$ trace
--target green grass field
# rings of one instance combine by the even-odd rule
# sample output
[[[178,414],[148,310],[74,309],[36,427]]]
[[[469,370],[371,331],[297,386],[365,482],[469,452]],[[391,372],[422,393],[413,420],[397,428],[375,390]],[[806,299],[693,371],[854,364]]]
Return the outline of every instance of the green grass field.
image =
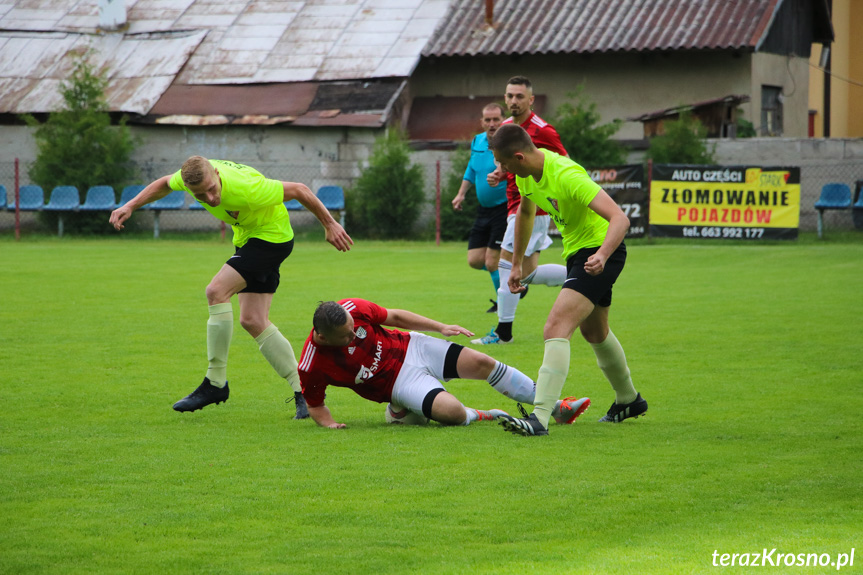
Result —
[[[175,413],[170,405],[198,386],[205,370],[206,283],[232,251],[227,242],[139,239],[0,238],[0,573],[330,573],[334,574],[383,573],[833,573],[836,567],[714,567],[714,553],[830,554],[831,560],[856,548],[855,563],[841,572],[863,572],[863,423],[863,241],[802,241],[768,245],[668,242],[631,244],[628,265],[616,287],[611,324],[626,351],[636,386],[650,403],[648,416],[618,425],[596,423],[614,399],[588,345],[576,336],[565,395],[589,395],[595,405],[573,425],[552,427],[548,438],[517,438],[491,422],[463,428],[387,426],[382,407],[343,389],[329,390],[328,405],[347,430],[318,429],[311,420],[293,421],[289,393],[236,320],[229,366],[231,401],[190,414]],[[271,317],[300,352],[317,300],[356,296],[485,332],[496,322],[485,310],[493,290],[486,274],[468,269],[461,244],[358,242],[352,253],[340,254],[318,239],[304,239],[284,265]],[[541,329],[556,292],[537,285],[519,306],[515,344],[485,351],[535,377],[542,358]],[[447,387],[469,406],[514,408],[484,382],[456,381]],[[557,249],[543,258],[557,262]]]

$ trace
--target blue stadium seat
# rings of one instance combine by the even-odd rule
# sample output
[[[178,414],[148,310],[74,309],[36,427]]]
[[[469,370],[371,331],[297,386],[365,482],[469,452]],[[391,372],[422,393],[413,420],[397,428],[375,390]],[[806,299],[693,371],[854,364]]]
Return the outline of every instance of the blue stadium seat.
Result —
[[[341,225],[344,226],[345,209],[345,202],[343,189],[339,186],[329,185],[320,187],[317,193],[318,198],[328,210],[339,212]]]
[[[42,188],[37,185],[26,185],[19,188],[20,205],[19,210],[24,211],[34,211],[43,209],[44,205],[44,193]],[[14,200],[8,205],[8,209],[12,211],[16,210],[16,205]]]
[[[293,199],[287,202],[283,202],[288,211],[300,211],[304,209],[301,203],[297,199]]]
[[[63,213],[77,211],[80,206],[80,197],[77,188],[73,186],[57,186],[52,191],[48,203],[43,209],[46,211],[54,211],[58,212],[58,237],[63,237],[64,226]]]
[[[43,208],[47,211],[73,211],[78,209],[80,205],[80,199],[78,190],[73,186],[57,186],[52,190],[48,204]]]
[[[179,191],[173,191],[164,197],[157,200],[149,204],[149,208],[155,210],[175,210],[182,209],[184,206],[186,192],[181,190]]]
[[[115,200],[114,191],[111,186],[92,186],[87,191],[84,203],[80,207],[81,210],[88,211],[113,211],[117,206]]]
[[[205,209],[201,203],[196,200],[192,202],[191,202],[189,206],[190,211],[191,210],[203,210]]]
[[[7,191],[5,187],[6,186],[0,185],[0,209],[2,209],[6,207],[7,199]]]
[[[817,229],[819,239],[823,234],[823,212],[826,210],[841,210],[851,208],[851,192],[850,187],[846,183],[826,183],[822,188],[819,199],[815,202],[814,206],[818,213],[818,224]]]
[[[159,238],[160,233],[159,224],[159,220],[160,212],[164,210],[178,210],[184,208],[186,191],[178,190],[180,191],[173,191],[164,197],[157,200],[149,204],[149,208],[154,211],[154,238]]]
[[[146,186],[138,184],[139,185],[131,185],[127,186],[122,190],[120,202],[118,206],[124,205],[140,193]]]

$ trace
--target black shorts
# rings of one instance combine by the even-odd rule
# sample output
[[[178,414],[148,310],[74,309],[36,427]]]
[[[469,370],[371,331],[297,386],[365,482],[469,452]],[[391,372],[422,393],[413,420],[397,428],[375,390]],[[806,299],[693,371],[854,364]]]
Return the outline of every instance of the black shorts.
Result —
[[[275,293],[280,281],[279,269],[281,264],[292,252],[293,240],[282,243],[273,243],[252,237],[242,247],[236,248],[235,253],[226,263],[237,271],[246,282],[247,286],[239,293]]]
[[[603,272],[595,277],[584,271],[584,265],[589,256],[597,252],[600,247],[586,248],[580,249],[567,260],[567,279],[562,287],[571,289],[583,295],[596,305],[602,307],[610,307],[612,299],[612,287],[624,267],[626,258],[626,247],[622,242],[619,247],[613,252],[606,262]]]
[[[468,250],[473,249],[486,247],[490,249],[500,250],[507,225],[507,205],[505,201],[504,203],[493,207],[478,206],[477,216],[469,235],[468,246]]]

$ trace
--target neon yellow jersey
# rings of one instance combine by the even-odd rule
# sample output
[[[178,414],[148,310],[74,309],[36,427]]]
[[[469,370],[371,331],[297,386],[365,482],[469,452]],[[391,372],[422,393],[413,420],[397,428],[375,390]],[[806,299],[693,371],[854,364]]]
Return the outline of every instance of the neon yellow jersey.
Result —
[[[228,161],[218,160],[208,160],[218,172],[222,185],[220,205],[213,207],[202,204],[205,209],[218,219],[231,225],[233,230],[233,244],[240,248],[251,238],[256,238],[273,243],[283,243],[291,240],[294,236],[287,210],[284,204],[284,187],[280,181],[265,178],[260,172],[248,166]],[[170,179],[169,186],[172,190],[191,192],[181,178],[181,172],[177,171]]]
[[[540,208],[548,213],[561,233],[563,241],[563,257],[566,261],[579,249],[600,246],[604,240],[608,229],[608,221],[592,210],[588,206],[602,188],[590,179],[585,169],[573,161],[547,149],[543,149],[544,159],[542,178],[538,182],[531,176],[524,178],[516,176],[516,182],[521,196],[529,198]]]

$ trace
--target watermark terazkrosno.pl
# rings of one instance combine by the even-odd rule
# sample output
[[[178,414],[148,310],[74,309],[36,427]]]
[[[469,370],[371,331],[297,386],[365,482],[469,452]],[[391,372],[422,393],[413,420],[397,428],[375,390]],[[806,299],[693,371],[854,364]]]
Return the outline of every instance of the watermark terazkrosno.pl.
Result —
[[[712,565],[716,567],[738,566],[749,567],[834,567],[837,571],[845,567],[853,567],[855,557],[855,548],[851,549],[850,553],[839,553],[834,556],[828,553],[788,553],[780,552],[775,548],[769,550],[765,548],[761,551],[741,553],[723,553],[715,549],[712,556]]]

